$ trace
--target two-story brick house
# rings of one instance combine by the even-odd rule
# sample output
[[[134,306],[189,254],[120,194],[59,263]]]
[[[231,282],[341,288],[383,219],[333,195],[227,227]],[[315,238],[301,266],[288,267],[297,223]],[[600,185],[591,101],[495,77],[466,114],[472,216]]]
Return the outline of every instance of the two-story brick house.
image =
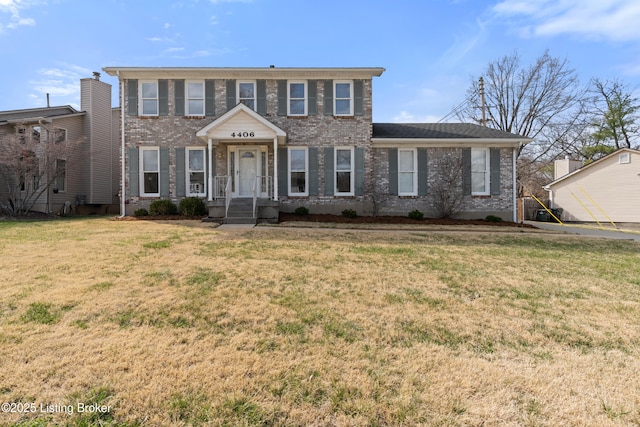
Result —
[[[461,200],[460,216],[478,218],[491,213],[512,220],[514,208],[515,148],[529,139],[473,125],[401,125],[372,123],[372,81],[384,72],[384,68],[189,68],[107,67],[104,71],[120,80],[121,140],[124,163],[122,181],[124,192],[122,211],[128,215],[162,197],[177,201],[190,195],[207,199],[211,218],[226,218],[236,205],[245,206],[249,218],[276,219],[279,211],[292,211],[299,206],[305,206],[313,213],[339,213],[349,208],[362,215],[383,214],[405,215],[414,208],[433,215],[433,198],[445,168],[451,168],[453,164],[442,159],[459,158]]]

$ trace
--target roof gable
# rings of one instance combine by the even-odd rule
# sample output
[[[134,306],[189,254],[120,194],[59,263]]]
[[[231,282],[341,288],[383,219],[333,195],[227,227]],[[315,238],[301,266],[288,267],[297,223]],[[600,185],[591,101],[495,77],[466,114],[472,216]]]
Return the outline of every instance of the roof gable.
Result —
[[[283,144],[286,138],[286,133],[281,129],[242,103],[240,103],[218,118],[196,132],[196,136],[206,140],[207,139],[222,140],[239,139],[272,140],[277,137],[280,143]],[[240,129],[242,134],[238,134]]]
[[[599,165],[612,161],[617,156],[622,153],[626,152],[630,153],[630,157],[635,155],[640,156],[640,150],[638,150],[627,148],[623,148],[618,150],[617,150],[610,154],[584,166],[570,173],[559,178],[544,186],[547,191],[553,186],[557,184],[566,180],[582,174],[586,171],[588,171]]]

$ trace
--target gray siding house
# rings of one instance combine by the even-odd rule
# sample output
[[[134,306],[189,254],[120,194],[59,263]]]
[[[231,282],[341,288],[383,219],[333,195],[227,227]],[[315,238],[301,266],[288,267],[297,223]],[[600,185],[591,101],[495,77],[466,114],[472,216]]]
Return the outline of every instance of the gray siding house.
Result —
[[[104,71],[120,80],[120,140],[123,163],[121,214],[128,215],[158,199],[179,200],[190,195],[207,200],[211,217],[231,221],[232,212],[242,212],[252,223],[259,219],[276,220],[279,212],[290,212],[303,205],[312,213],[339,213],[348,208],[362,215],[405,215],[416,208],[429,216],[438,215],[444,199],[456,204],[456,216],[464,218],[483,218],[490,213],[512,221],[515,217],[515,155],[518,145],[528,143],[530,139],[470,124],[376,124],[372,122],[372,80],[385,72],[382,68],[222,68],[106,67]]]
[[[47,150],[41,149],[46,144],[55,144],[61,141],[78,141],[80,152],[68,153],[71,158],[63,158],[55,159],[55,167],[51,167],[50,186],[46,189],[46,179],[31,177],[24,177],[24,195],[29,191],[43,190],[32,209],[33,211],[58,213],[67,201],[73,207],[86,206],[85,211],[92,210],[105,213],[118,204],[118,141],[113,141],[112,130],[111,85],[101,82],[97,77],[81,79],[81,112],[70,106],[62,106],[6,111],[0,112],[0,135],[16,134],[32,143],[41,168],[45,167],[42,157]],[[0,186],[0,206],[9,203],[9,189],[4,181]]]

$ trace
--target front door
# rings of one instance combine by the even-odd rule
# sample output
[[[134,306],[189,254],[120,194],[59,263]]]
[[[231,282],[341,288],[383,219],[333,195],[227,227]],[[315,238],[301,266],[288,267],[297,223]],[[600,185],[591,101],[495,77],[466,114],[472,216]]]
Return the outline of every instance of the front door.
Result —
[[[259,169],[258,157],[259,152],[257,148],[239,148],[237,152],[237,174],[236,172],[238,187],[238,197],[253,197],[253,188],[259,173]]]

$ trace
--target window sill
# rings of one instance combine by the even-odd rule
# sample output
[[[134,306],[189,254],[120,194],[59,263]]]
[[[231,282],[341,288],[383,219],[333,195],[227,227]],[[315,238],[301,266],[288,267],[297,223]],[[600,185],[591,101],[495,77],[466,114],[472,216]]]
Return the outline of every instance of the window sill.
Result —
[[[472,194],[471,197],[475,199],[490,199],[492,196],[489,194]]]

